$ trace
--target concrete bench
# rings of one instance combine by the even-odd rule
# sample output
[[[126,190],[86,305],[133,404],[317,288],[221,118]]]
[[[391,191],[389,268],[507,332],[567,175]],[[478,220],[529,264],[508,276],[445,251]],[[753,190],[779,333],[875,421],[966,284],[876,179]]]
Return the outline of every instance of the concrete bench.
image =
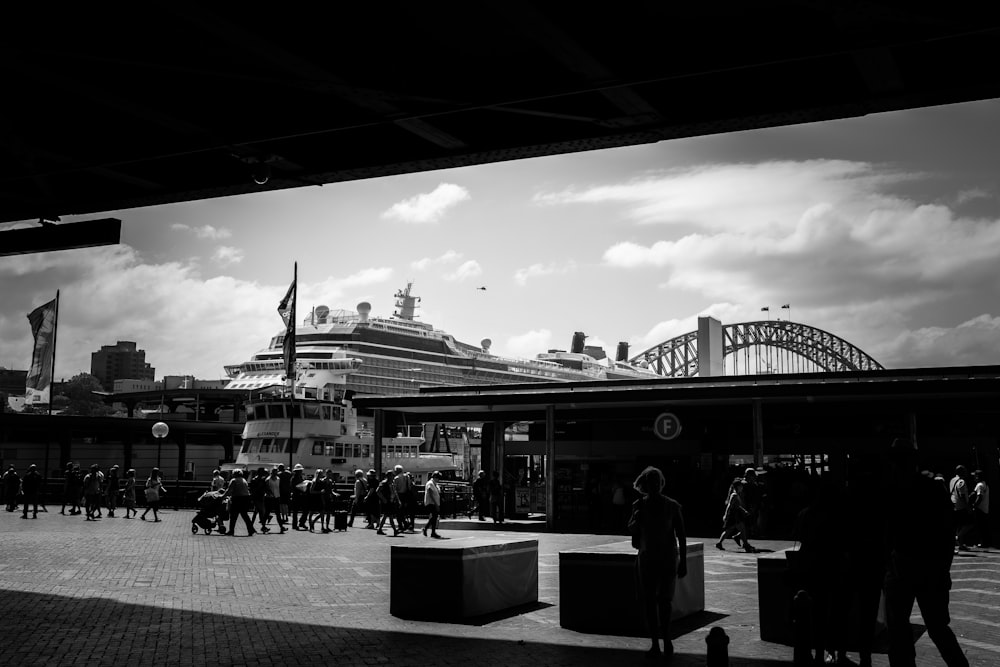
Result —
[[[390,561],[390,613],[395,616],[414,620],[456,621],[498,612],[538,602],[538,541],[534,539],[504,539],[493,537],[470,537],[452,540],[424,540],[416,537],[411,544],[392,545]]]
[[[794,638],[792,622],[792,603],[797,590],[792,575],[792,569],[799,554],[796,549],[785,549],[777,552],[759,555],[756,560],[757,565],[759,626],[761,640],[790,646],[794,644]],[[847,650],[856,650],[858,644],[856,624],[850,623],[847,637]],[[858,610],[856,606],[852,606],[847,618],[857,618]],[[878,623],[876,627],[876,635],[884,630],[884,624]]]
[[[637,553],[629,540],[608,544],[559,552],[559,587],[560,625],[565,628],[585,632],[630,636],[645,636],[645,618],[637,597],[635,587],[635,564]],[[703,543],[687,543],[687,576],[678,580],[672,605],[672,619],[678,619],[703,611],[705,607],[704,548]]]

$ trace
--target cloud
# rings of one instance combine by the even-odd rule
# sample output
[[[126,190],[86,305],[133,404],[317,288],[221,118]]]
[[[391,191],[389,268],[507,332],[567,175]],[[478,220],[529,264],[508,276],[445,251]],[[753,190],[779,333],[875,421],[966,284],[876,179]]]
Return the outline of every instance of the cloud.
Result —
[[[407,223],[431,223],[439,221],[449,209],[461,202],[471,198],[468,190],[458,185],[447,183],[441,183],[432,192],[420,194],[396,203],[381,214],[383,218],[394,219]]]
[[[244,259],[244,251],[238,248],[227,246],[218,246],[212,256],[212,260],[223,266],[239,263]]]
[[[1000,363],[1000,352],[996,343],[1000,338],[1000,318],[987,314],[982,314],[952,327],[926,327],[902,332],[889,342],[876,348],[876,358],[886,366],[911,365],[913,360],[919,360],[921,366],[948,366],[987,365]]]
[[[464,255],[453,250],[449,250],[437,258],[426,257],[409,263],[412,268],[422,271],[427,269],[433,265],[442,264],[449,264],[459,261]]]
[[[987,191],[979,188],[970,188],[959,192],[956,196],[956,204],[960,205],[978,199],[988,199],[993,197],[993,195]]]
[[[530,279],[549,275],[566,274],[576,270],[576,263],[572,260],[563,263],[551,262],[547,264],[537,263],[525,268],[516,269],[514,279],[517,284],[524,287]]]
[[[551,349],[552,332],[546,328],[538,330],[532,330],[522,334],[510,337],[505,341],[502,354],[519,358],[533,358],[538,354]]]
[[[184,231],[194,233],[198,238],[203,239],[219,240],[229,238],[233,235],[230,230],[225,228],[217,228],[210,225],[204,225],[200,227],[192,227],[184,224],[176,223],[171,225],[171,229],[178,231]]]
[[[26,314],[55,295],[55,286],[61,286],[56,374],[60,379],[90,369],[90,353],[119,340],[135,340],[160,378],[165,374],[193,374],[204,379],[224,378],[223,365],[244,362],[282,328],[276,309],[289,284],[265,285],[225,276],[204,279],[195,264],[180,262],[148,263],[136,249],[121,245],[10,257],[0,264],[0,322],[0,361],[14,368],[27,369],[31,356],[31,336]],[[331,277],[316,283],[300,283],[299,314],[307,313],[311,304],[326,303],[341,307],[352,290],[389,279],[392,269],[371,268],[343,277]]]
[[[461,282],[467,279],[481,275],[483,271],[477,260],[469,260],[460,265],[456,270],[443,276],[444,280]]]

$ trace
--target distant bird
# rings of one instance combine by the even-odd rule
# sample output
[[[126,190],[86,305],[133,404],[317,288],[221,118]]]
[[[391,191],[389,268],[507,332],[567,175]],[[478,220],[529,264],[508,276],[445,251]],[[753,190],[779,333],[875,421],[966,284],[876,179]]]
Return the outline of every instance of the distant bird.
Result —
[[[478,290],[485,291],[488,289],[484,286],[481,286],[476,288]]]

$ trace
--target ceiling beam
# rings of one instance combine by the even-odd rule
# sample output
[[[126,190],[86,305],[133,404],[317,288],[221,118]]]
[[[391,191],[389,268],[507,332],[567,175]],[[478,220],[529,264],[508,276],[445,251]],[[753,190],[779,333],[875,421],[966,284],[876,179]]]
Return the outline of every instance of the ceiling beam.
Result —
[[[0,232],[0,256],[5,256],[110,245],[120,244],[121,220],[113,218],[106,218],[86,221],[62,224],[43,223],[38,227],[7,230]]]

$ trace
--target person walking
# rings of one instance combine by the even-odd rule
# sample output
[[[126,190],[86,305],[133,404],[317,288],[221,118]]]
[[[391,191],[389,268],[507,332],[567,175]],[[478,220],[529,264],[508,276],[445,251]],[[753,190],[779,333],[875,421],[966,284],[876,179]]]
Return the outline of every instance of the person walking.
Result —
[[[287,530],[285,526],[285,520],[281,513],[280,508],[281,481],[278,468],[272,468],[266,482],[265,513],[264,527],[271,516],[275,516],[280,529],[280,533],[285,533]]]
[[[145,484],[145,498],[147,506],[140,518],[141,520],[145,520],[149,511],[152,510],[155,522],[161,521],[158,517],[158,513],[161,497],[165,492],[162,482],[159,469],[154,467],[151,471],[151,473]]]
[[[681,505],[675,500],[663,494],[666,479],[658,468],[650,466],[640,473],[633,485],[641,497],[635,501],[628,525],[633,545],[638,551],[636,562],[636,583],[638,596],[641,601],[652,645],[645,657],[656,660],[662,655],[669,659],[674,651],[669,632],[673,599],[677,578],[683,578],[687,575],[686,554],[686,534]],[[661,637],[663,641],[662,653],[659,644]]]
[[[32,519],[37,519],[39,499],[43,481],[41,474],[37,470],[36,464],[30,464],[26,473],[21,481],[21,486],[23,497],[23,508],[22,519],[28,519],[29,505],[33,505],[33,512]]]
[[[305,530],[305,525],[308,518],[308,509],[307,505],[309,481],[305,479],[304,467],[300,464],[295,464],[292,471],[292,476],[290,480],[291,522],[293,530]]]
[[[289,507],[291,502],[292,492],[292,473],[285,468],[284,464],[277,465],[277,474],[280,482],[279,486],[278,505],[278,513],[285,524],[289,519]]]
[[[365,500],[368,492],[368,487],[363,469],[356,469],[355,474],[354,491],[351,499],[351,503],[347,526],[353,527],[354,518],[360,508],[363,513]]]
[[[748,553],[755,553],[755,548],[750,545],[746,532],[745,523],[749,515],[743,503],[744,480],[736,477],[730,485],[728,497],[723,517],[723,531],[716,545],[717,549],[724,550],[724,542],[726,538],[731,538]]]
[[[136,506],[135,483],[136,471],[130,468],[126,473],[123,494],[123,501],[126,512],[125,518],[128,519],[134,518],[138,513]]]
[[[394,473],[393,482],[397,496],[399,500],[399,509],[397,517],[397,521],[401,531],[415,532],[415,526],[408,521],[409,507],[412,501],[415,505],[415,498],[410,497],[415,493],[412,481],[405,473],[402,465],[398,464],[394,466]]]
[[[366,475],[366,483],[368,489],[364,504],[366,516],[366,528],[372,529],[376,529],[380,515],[380,503],[377,491],[380,481],[374,469],[369,469]]]
[[[308,521],[308,528],[309,532],[315,532],[315,524],[318,519],[322,530],[323,525],[322,521],[324,513],[324,507],[323,502],[326,490],[327,480],[323,469],[317,468],[315,472],[307,493]]]
[[[493,471],[492,478],[489,483],[489,501],[492,517],[494,524],[504,524],[504,500],[503,487],[499,477],[499,471]]]
[[[489,508],[489,483],[485,471],[480,470],[472,485],[473,494],[476,502],[479,521],[485,521],[485,515]]]
[[[322,502],[323,512],[321,524],[323,533],[331,533],[332,529],[330,526],[336,507],[336,502],[339,497],[335,489],[335,474],[333,469],[326,469],[326,481],[322,495]]]
[[[980,470],[975,470],[972,475],[976,485],[970,497],[970,505],[973,511],[974,519],[974,525],[976,529],[977,546],[981,548],[987,548],[991,546],[991,538],[989,524],[989,487],[986,482],[984,472]]]
[[[242,470],[238,469],[233,471],[233,476],[224,495],[230,499],[230,514],[228,536],[235,536],[234,532],[237,515],[241,516],[247,528],[247,536],[252,536],[256,533],[248,512],[251,506],[251,498],[250,491]]]
[[[264,467],[259,467],[248,483],[253,509],[253,513],[251,517],[251,524],[259,518],[261,525],[261,532],[266,534],[270,531],[267,527],[267,514],[265,505],[267,492],[267,477]]]
[[[119,477],[119,465],[112,465],[107,476],[105,495],[109,518],[114,518],[117,506],[120,482]]]
[[[387,518],[394,533],[394,537],[399,535],[402,529],[396,525],[395,518],[399,512],[399,500],[393,482],[394,474],[391,470],[386,472],[384,477],[377,487],[377,493],[379,501],[380,513],[380,519],[377,525],[377,534],[382,535],[386,534],[383,529],[385,523]]]
[[[74,478],[74,466],[73,462],[68,462],[66,466],[64,474],[63,494],[63,502],[60,514],[66,515],[66,506],[70,507],[69,515],[79,514],[79,495],[75,489],[76,486]]]
[[[440,490],[438,486],[438,482],[442,474],[438,471],[434,471],[425,485],[424,504],[429,513],[428,520],[423,529],[423,534],[426,538],[428,529],[430,529],[432,538],[442,539],[437,532],[441,501]]]
[[[949,624],[949,591],[951,587],[950,568],[954,556],[953,503],[937,483],[918,472],[916,450],[909,438],[896,438],[890,448],[889,503],[886,522],[887,568],[885,582],[886,607],[889,642],[889,662],[894,667],[915,667],[915,652],[912,630],[909,620],[916,600],[928,634],[948,667],[967,667],[969,663]]]
[[[955,474],[949,483],[949,489],[951,501],[953,508],[953,522],[955,537],[955,551],[966,548],[965,539],[967,535],[970,518],[969,494],[967,482],[967,470],[963,464],[955,467]]]
[[[88,473],[83,479],[83,488],[85,503],[86,521],[98,520],[100,517],[96,515],[100,506],[100,499],[103,476],[97,464],[92,464]]]

